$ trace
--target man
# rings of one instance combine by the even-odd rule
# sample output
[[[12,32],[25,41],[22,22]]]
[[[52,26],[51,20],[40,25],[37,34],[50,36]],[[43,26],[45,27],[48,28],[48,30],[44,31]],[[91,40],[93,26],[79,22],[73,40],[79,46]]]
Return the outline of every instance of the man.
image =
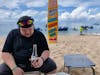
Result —
[[[41,32],[34,29],[34,26],[33,21],[35,20],[28,16],[22,16],[18,21],[17,23],[19,28],[17,29],[12,30],[8,35],[3,48],[2,53],[2,57],[4,61],[4,63],[0,65],[0,75],[24,75],[24,72],[31,71],[40,71],[47,74],[55,73],[56,71],[56,67],[57,69],[55,62],[51,59],[49,57],[50,52],[48,47],[47,42],[44,36]],[[31,56],[33,51],[33,45],[36,45],[37,47],[37,53],[38,57],[34,61],[30,61]]]

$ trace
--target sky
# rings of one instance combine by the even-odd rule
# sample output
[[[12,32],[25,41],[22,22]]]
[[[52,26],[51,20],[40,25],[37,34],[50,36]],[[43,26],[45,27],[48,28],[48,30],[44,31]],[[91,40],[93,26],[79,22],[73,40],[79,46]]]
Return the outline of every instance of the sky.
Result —
[[[100,0],[58,0],[58,11],[59,17],[58,15],[59,26],[64,27],[74,27],[84,25],[93,25],[95,23],[99,23],[100,25]],[[34,22],[37,28],[38,27],[45,26],[47,23],[47,18],[48,4],[48,0],[0,0],[0,25],[6,26],[9,22],[9,25],[14,25],[12,26],[16,27],[16,23],[19,17],[26,15],[30,16],[35,19],[35,22]]]

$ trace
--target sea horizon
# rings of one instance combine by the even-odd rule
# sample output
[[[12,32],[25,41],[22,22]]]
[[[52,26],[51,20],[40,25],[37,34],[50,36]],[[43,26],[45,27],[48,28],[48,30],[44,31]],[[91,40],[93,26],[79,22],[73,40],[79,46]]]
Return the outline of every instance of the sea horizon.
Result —
[[[7,25],[0,25],[1,26],[0,29],[0,37],[6,37],[11,30],[14,29],[19,28],[15,25],[5,24]],[[68,30],[60,31],[58,31],[58,35],[79,35],[80,33],[79,27],[81,26],[75,27],[77,28],[72,27],[68,26],[70,27],[67,26]],[[100,34],[100,25],[94,25],[92,29],[88,29],[83,31],[83,34],[98,34],[96,35]],[[37,30],[39,28],[41,32],[45,35],[49,34],[48,33],[47,29],[44,25],[43,27],[36,27]],[[62,27],[63,29],[63,26]]]

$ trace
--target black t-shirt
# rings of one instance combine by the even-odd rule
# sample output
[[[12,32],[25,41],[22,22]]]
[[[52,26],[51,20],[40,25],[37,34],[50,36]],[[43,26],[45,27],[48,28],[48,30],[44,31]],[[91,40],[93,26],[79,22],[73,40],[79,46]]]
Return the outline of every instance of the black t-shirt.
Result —
[[[18,64],[21,63],[19,64],[23,63],[23,64],[31,62],[29,61],[29,57],[30,58],[33,51],[33,44],[36,44],[37,46],[37,52],[38,56],[42,56],[41,55],[44,50],[49,50],[47,42],[45,37],[40,31],[34,30],[34,32],[32,36],[28,38],[21,35],[19,29],[15,29],[11,31],[8,35],[6,40],[2,51],[4,52],[8,52],[12,54],[14,58],[16,63]]]

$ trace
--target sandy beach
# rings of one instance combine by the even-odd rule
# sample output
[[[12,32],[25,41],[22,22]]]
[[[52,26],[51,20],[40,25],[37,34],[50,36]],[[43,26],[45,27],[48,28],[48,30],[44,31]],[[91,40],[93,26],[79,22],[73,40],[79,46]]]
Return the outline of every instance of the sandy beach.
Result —
[[[51,53],[50,57],[54,59],[56,63],[58,68],[57,71],[63,71],[64,64],[64,60],[63,59],[64,55],[69,54],[85,54],[88,58],[94,62],[96,66],[94,67],[96,72],[96,75],[100,75],[100,36],[92,35],[82,35],[84,36],[76,35],[64,35],[66,36],[60,35],[62,36],[58,36],[58,43],[56,44],[49,44],[49,46]],[[71,74],[74,75],[92,75],[92,70],[88,68],[83,69],[81,68],[73,68],[75,69],[71,69]],[[0,52],[2,49],[2,47],[4,43],[4,39],[2,38],[0,38]],[[2,60],[0,57],[0,62],[1,64]]]

